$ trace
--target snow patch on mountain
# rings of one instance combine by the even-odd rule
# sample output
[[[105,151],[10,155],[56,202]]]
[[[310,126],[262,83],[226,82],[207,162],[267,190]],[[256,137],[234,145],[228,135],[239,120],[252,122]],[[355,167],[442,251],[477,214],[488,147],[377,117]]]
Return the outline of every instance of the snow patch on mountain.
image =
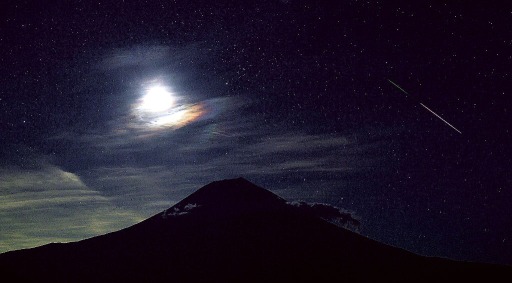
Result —
[[[189,203],[180,208],[180,207],[175,206],[170,208],[166,210],[162,213],[162,218],[166,219],[167,217],[172,216],[178,216],[185,215],[189,213],[194,209],[201,206],[201,205],[194,203]]]

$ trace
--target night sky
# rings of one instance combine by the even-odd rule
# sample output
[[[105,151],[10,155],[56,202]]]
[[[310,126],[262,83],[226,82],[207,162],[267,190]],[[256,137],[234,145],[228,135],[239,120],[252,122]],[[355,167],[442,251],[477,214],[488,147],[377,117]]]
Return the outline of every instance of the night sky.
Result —
[[[208,182],[241,176],[291,201],[321,202],[346,209],[361,221],[361,235],[424,255],[466,260],[512,264],[512,132],[512,8],[491,3],[485,1],[333,1],[174,1],[72,1],[50,5],[43,1],[3,1],[0,11],[0,252],[56,242],[79,240],[128,227],[169,207]]]

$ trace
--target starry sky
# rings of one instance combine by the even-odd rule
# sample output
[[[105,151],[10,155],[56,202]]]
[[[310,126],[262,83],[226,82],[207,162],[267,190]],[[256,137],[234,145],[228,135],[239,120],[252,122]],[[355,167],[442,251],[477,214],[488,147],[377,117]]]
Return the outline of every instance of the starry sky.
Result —
[[[361,222],[361,235],[424,255],[464,260],[512,264],[512,169],[511,131],[512,57],[512,7],[479,1],[314,1],[292,0],[234,1],[175,1],[73,1],[51,5],[43,1],[8,1],[2,4],[0,27],[0,252],[45,244],[78,240],[125,228],[166,209],[210,181],[241,176],[289,200],[326,203],[351,211]]]

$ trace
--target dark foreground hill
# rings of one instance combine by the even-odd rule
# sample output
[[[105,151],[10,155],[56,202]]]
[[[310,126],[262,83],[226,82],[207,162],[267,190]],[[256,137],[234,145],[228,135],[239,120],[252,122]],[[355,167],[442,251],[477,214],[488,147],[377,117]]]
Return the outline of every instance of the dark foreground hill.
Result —
[[[36,248],[5,253],[0,255],[0,282],[7,282],[197,282],[453,282],[512,282],[512,267],[459,262],[436,258],[423,257],[379,243],[329,223],[302,209],[290,205],[272,193],[241,178],[214,182],[200,189],[171,208],[127,229],[78,242],[63,244],[51,244]]]

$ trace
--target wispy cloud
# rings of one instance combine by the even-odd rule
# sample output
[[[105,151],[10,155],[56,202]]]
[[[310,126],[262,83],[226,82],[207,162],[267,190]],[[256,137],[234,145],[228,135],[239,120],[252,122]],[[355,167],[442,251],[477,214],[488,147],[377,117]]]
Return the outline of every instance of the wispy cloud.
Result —
[[[114,149],[107,153],[117,157],[117,162],[111,160],[107,163],[91,161],[102,165],[77,171],[87,185],[102,192],[118,205],[130,210],[136,210],[149,214],[168,208],[168,203],[162,202],[158,205],[153,205],[161,200],[178,201],[206,183],[216,180],[243,176],[253,179],[264,179],[273,184],[269,189],[279,190],[283,188],[275,180],[315,175],[330,179],[336,178],[341,179],[354,174],[358,174],[374,166],[378,166],[376,159],[367,152],[379,146],[379,143],[357,144],[351,137],[338,138],[328,135],[309,135],[298,132],[288,132],[268,134],[264,131],[253,130],[245,131],[242,126],[238,131],[228,130],[229,136],[210,136],[210,140],[204,139],[202,131],[185,134],[176,133],[181,139],[173,139],[168,143],[158,140],[153,142],[148,141],[147,145],[128,149],[122,149],[118,152]],[[131,156],[150,156],[140,162],[132,160],[128,157],[122,158],[126,155]],[[97,158],[102,159],[101,155],[88,155]],[[311,186],[313,180],[307,180]]]
[[[121,48],[112,50],[110,53],[104,56],[98,67],[104,70],[112,70],[134,66],[139,66],[137,67],[153,65],[167,59],[173,50],[169,46],[161,45],[155,45],[151,46],[135,46],[128,48]]]
[[[85,185],[77,175],[63,170],[56,166],[46,163],[42,157],[43,161],[39,161],[39,168],[25,169],[13,166],[0,168],[0,225],[2,229],[0,236],[0,252],[16,249],[32,247],[50,242],[64,242],[77,240],[102,234],[120,229],[138,222],[143,219],[139,214],[116,207],[107,197]]]

